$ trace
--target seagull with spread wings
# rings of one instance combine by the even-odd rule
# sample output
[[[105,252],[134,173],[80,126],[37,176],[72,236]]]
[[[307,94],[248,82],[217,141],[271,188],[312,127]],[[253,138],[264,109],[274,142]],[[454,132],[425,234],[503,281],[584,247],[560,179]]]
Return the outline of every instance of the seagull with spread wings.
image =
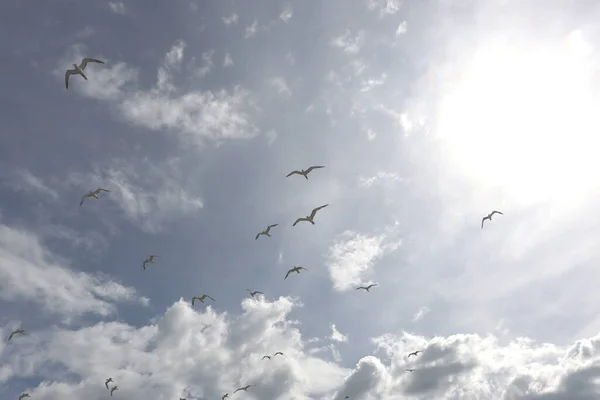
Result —
[[[86,57],[85,59],[84,57],[79,65],[75,64],[71,64],[75,67],[66,71],[65,76],[65,83],[66,89],[68,89],[69,77],[72,75],[81,75],[85,80],[89,80],[88,79],[84,72],[86,67],[89,62],[104,64],[104,62],[100,60]]]
[[[192,299],[192,306],[194,305],[195,301],[195,300],[199,300],[200,302],[204,303],[204,300],[207,298],[211,299],[214,303],[215,301],[211,296],[204,294],[200,296],[194,296]]]
[[[263,360],[266,358],[270,360],[271,360],[271,356],[266,355],[262,357],[262,361]]]
[[[481,219],[481,229],[483,229],[483,221],[485,221],[487,219],[491,221],[492,219],[492,215],[497,214],[504,215],[504,213],[499,212],[501,211],[495,211],[495,210],[493,211]]]
[[[274,357],[277,355],[285,356],[285,354],[279,351],[280,352],[276,352],[273,356]]]
[[[288,277],[290,273],[295,272],[299,274],[301,270],[305,270],[307,271],[309,270],[305,268],[300,266],[294,266],[294,267],[287,271],[286,276],[285,274],[284,280]]]
[[[228,397],[229,397],[229,395],[227,392],[226,394],[222,396],[222,400],[223,400]]]
[[[295,174],[302,175],[308,180],[308,174],[315,169],[323,168],[326,166],[312,166],[304,170],[295,170],[289,173],[286,177],[288,177]]]
[[[305,217],[301,217],[296,220],[293,225],[294,226],[298,223],[302,221],[310,222],[311,224],[315,225],[314,220],[313,220],[316,215],[317,212],[322,209],[328,206],[330,204],[326,204],[312,210],[311,214],[309,216]]]
[[[19,396],[18,400],[21,400],[25,398],[30,398],[30,397],[29,393],[23,393]]]
[[[107,390],[109,390],[108,383],[113,382],[114,382],[112,378],[113,377],[108,377],[110,378],[106,379],[105,384]]]
[[[81,207],[86,198],[92,198],[99,199],[98,195],[102,192],[109,192],[111,191],[106,189],[100,188],[97,189],[92,191],[91,191],[83,195],[82,199],[81,200],[80,205]]]
[[[271,228],[278,226],[278,224],[271,224],[273,225],[269,225],[264,231],[260,232],[256,235],[255,240],[256,240],[262,235],[267,235],[265,236],[271,237],[270,233]]]
[[[18,334],[19,335],[27,335],[27,332],[25,330],[21,329],[18,329],[11,332],[8,338],[8,340],[11,340],[13,336]]]
[[[422,350],[418,350],[416,351],[415,351],[411,353],[408,354],[407,358],[410,358],[412,355],[417,356],[418,354],[423,352]]]
[[[118,390],[118,386],[115,386],[111,388],[110,391],[110,395],[113,396],[113,392]]]
[[[251,297],[253,297],[258,294],[263,294],[264,296],[264,293],[259,291],[252,291],[249,289],[246,290],[250,293]]]
[[[371,288],[378,285],[377,283],[372,283],[374,284],[371,284],[365,287],[366,286],[360,286],[355,289],[357,290],[363,289],[366,290],[368,292],[370,289]]]
[[[151,255],[146,259],[144,260],[142,265],[144,270],[146,270],[146,265],[149,263],[153,263],[155,262],[155,258],[159,258],[158,257],[157,255]]]
[[[256,385],[246,385],[248,386],[238,388],[233,392],[234,394],[238,391],[246,391],[251,387]]]

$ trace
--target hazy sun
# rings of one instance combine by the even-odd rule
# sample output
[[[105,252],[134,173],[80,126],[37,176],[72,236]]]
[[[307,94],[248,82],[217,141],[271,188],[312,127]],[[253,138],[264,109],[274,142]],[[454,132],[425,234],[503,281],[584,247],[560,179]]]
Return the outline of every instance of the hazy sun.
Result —
[[[599,183],[600,163],[600,107],[593,90],[593,72],[590,61],[592,50],[583,40],[580,32],[575,31],[562,43],[534,46],[530,44],[520,46],[500,41],[486,44],[475,53],[467,68],[443,99],[440,108],[437,133],[444,157],[456,171],[484,184],[499,187],[514,201],[526,204],[549,200],[568,201],[582,196]]]

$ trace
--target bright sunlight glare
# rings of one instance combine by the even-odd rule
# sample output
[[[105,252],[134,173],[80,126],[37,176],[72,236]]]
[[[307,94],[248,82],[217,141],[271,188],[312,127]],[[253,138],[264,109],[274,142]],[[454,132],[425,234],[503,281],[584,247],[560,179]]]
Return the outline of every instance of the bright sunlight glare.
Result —
[[[463,75],[441,101],[437,134],[444,156],[455,171],[473,179],[476,184],[500,188],[511,202],[528,206],[537,202],[566,203],[579,200],[599,183],[600,158],[598,152],[598,105],[592,90],[592,72],[589,66],[590,48],[583,40],[581,32],[575,31],[562,43],[551,45],[511,45],[502,40],[484,44],[476,51]]]

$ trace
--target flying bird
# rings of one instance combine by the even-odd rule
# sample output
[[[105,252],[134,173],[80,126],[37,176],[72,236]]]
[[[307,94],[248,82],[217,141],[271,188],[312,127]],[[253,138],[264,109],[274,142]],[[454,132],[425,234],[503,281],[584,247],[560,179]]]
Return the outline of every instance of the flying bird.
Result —
[[[18,329],[11,332],[8,338],[8,340],[11,340],[12,337],[17,334],[22,335],[27,335],[27,332],[25,330],[21,329]]]
[[[113,396],[113,392],[118,390],[118,386],[115,386],[111,388],[110,391],[110,395]]]
[[[264,293],[259,291],[252,291],[249,289],[246,290],[250,293],[251,297],[253,297],[257,294],[263,294],[264,296]]]
[[[79,66],[76,64],[72,64],[74,68],[66,71],[65,76],[65,83],[66,89],[68,89],[69,77],[72,75],[81,75],[85,80],[89,80],[84,73],[86,67],[89,62],[104,64],[103,61],[92,58],[86,58],[83,58]]]
[[[408,357],[406,358],[411,358],[409,357],[413,355],[415,356],[419,355],[417,354],[424,352],[420,350],[413,352],[408,354]]]
[[[204,301],[207,297],[208,298],[214,301],[215,301],[211,296],[204,294],[201,296],[194,296],[192,299],[192,306],[194,305],[195,301],[195,300],[199,300],[200,302],[204,303]]]
[[[24,398],[30,398],[30,397],[29,393],[24,393],[20,395],[18,399],[18,400],[22,400]]]
[[[486,219],[492,221],[492,217],[494,214],[498,214],[503,215],[503,213],[499,211],[494,210],[489,214],[486,216],[482,218],[481,225],[481,229],[483,228],[484,222]]]
[[[260,237],[258,236],[265,235],[271,237],[270,233],[271,228],[278,226],[278,224],[271,224],[273,225],[269,225],[264,231],[260,232],[256,235],[255,240],[256,240]]]
[[[285,176],[288,177],[295,174],[302,175],[308,180],[308,175],[311,171],[315,169],[324,168],[324,166],[312,166],[304,170],[299,170],[301,171],[295,170],[289,173],[289,174]]]
[[[261,358],[264,360],[266,358],[270,360],[271,360],[271,356],[266,355]]]
[[[277,355],[285,356],[284,353],[280,352],[276,352],[273,356],[274,357]]]
[[[227,392],[226,394],[222,396],[222,400],[223,400],[229,396],[229,395]]]
[[[406,369],[405,372],[411,372],[411,373],[415,371],[415,369]]]
[[[300,266],[294,266],[294,267],[287,271],[286,276],[285,274],[284,280],[288,277],[290,273],[295,272],[299,274],[300,272],[300,270],[307,270],[307,271],[309,270],[305,268]]]
[[[146,265],[149,263],[153,263],[155,262],[155,258],[159,258],[158,257],[157,255],[151,255],[146,259],[144,260],[142,265],[144,270],[146,270]]]
[[[368,292],[371,287],[377,286],[377,284],[375,283],[373,284],[371,284],[365,287],[364,286],[360,286],[356,288],[356,290],[363,289],[367,291]]]
[[[328,204],[313,209],[310,215],[306,217],[301,217],[296,220],[293,225],[294,226],[299,222],[304,221],[309,222],[314,225],[315,225],[314,221],[313,220],[317,212],[322,209],[328,206]]]
[[[114,382],[112,378],[113,377],[108,377],[110,378],[106,379],[105,384],[107,390],[109,390],[108,383],[113,382]]]
[[[109,192],[111,191],[106,189],[100,188],[97,189],[92,191],[91,191],[85,194],[84,195],[81,200],[80,205],[81,207],[84,202],[86,198],[92,198],[99,199],[98,195],[102,192]]]
[[[255,385],[247,385],[247,386],[236,389],[233,393],[235,394],[238,391],[246,391],[251,387]]]

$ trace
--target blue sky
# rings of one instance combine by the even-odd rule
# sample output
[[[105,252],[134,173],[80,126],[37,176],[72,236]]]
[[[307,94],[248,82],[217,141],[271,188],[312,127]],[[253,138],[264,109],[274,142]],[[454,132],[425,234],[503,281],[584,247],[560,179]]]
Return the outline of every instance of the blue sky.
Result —
[[[0,104],[0,327],[4,336],[21,327],[30,334],[0,343],[0,398],[15,398],[27,391],[32,399],[109,398],[103,380],[112,376],[119,389],[112,397],[198,400],[219,398],[278,399],[597,399],[600,391],[594,382],[600,375],[600,321],[597,310],[599,216],[598,141],[598,7],[588,2],[332,0],[327,2],[211,1],[135,1],[79,2],[56,0],[35,5],[14,1],[0,3],[2,94]],[[84,56],[106,61],[86,67],[87,80],[73,75],[66,91],[63,73]],[[78,207],[82,195],[98,187],[112,190]],[[324,203],[313,224],[292,222]],[[305,178],[286,174],[312,165],[326,165]],[[480,229],[481,218],[495,208],[504,212]],[[190,306],[191,297],[205,293],[217,300]],[[161,256],[144,271],[140,264],[150,253]],[[294,264],[310,270],[283,279]],[[254,236],[276,222],[271,238]],[[261,357],[278,351],[287,356],[264,362]],[[367,293],[354,288],[371,282],[379,284]],[[241,395],[232,391],[249,383],[257,385]],[[420,348],[425,352],[409,360],[405,355]],[[247,288],[265,293],[249,299]]]

